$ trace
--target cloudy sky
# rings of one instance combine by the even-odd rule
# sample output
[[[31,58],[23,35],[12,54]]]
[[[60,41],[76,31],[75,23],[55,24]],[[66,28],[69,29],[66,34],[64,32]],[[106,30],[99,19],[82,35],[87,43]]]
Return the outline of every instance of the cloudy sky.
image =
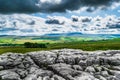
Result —
[[[55,33],[64,33],[79,32],[85,34],[120,34],[120,0],[0,0],[0,35],[41,35]]]

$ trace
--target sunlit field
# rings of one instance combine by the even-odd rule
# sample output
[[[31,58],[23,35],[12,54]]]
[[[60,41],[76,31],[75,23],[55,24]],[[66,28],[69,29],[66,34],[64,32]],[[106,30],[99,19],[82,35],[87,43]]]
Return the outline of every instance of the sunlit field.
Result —
[[[50,41],[46,42],[50,44],[47,44],[47,48],[25,48],[22,43],[21,45],[20,43],[19,47],[18,44],[16,44],[8,46],[1,46],[0,50],[0,54],[8,52],[20,53],[24,53],[34,51],[48,50],[59,49],[67,48],[74,49],[81,49],[87,51],[103,50],[120,50],[120,38],[115,38],[117,39],[103,40],[94,41],[92,40],[84,41],[78,40],[80,41],[72,41],[74,40],[70,41],[71,40],[67,41],[65,41],[61,42],[63,41],[55,42],[53,44],[52,40],[49,42]],[[16,46],[14,45],[18,45]]]

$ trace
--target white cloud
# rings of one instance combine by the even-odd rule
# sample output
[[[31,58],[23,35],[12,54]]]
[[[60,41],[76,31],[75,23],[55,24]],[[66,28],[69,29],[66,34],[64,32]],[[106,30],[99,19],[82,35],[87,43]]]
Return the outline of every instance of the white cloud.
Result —
[[[113,5],[109,8],[114,9],[118,7],[120,7],[120,3],[119,2],[117,3],[113,3]]]
[[[40,0],[41,3],[46,3],[46,2],[51,4],[55,3],[53,4],[59,4],[63,1],[61,0]]]
[[[39,17],[31,16],[33,15],[19,14],[14,14],[12,15],[0,15],[0,35],[31,35],[41,35],[53,33],[63,33],[76,32],[80,32],[84,34],[117,34],[119,33],[120,35],[120,18],[113,15],[108,15],[105,17],[104,18],[99,16],[92,18],[93,17],[83,16],[85,17],[74,16],[74,15],[69,19],[65,17],[57,16],[48,16],[48,18],[47,19]],[[53,24],[48,24],[47,25],[46,20],[56,20],[60,23],[64,22],[64,24],[57,24],[51,23]],[[79,20],[75,21],[72,20],[74,18]]]

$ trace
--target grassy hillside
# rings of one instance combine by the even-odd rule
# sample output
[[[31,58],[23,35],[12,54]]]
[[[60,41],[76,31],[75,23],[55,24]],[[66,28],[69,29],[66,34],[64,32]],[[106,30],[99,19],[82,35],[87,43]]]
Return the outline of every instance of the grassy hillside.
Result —
[[[68,42],[72,42],[75,41],[73,42],[84,41],[90,41],[94,40],[94,41],[107,39],[105,37],[101,37],[99,34],[99,36],[93,35],[82,35],[80,36],[3,36],[1,37],[0,35],[0,44],[7,44],[5,43],[10,44],[24,44],[25,42],[29,42],[36,43],[34,42],[39,43],[57,43]]]
[[[7,52],[10,52],[23,53],[34,51],[46,50],[59,49],[65,48],[80,49],[89,51],[100,50],[120,50],[120,38],[115,38],[117,39],[106,40],[92,41],[93,40],[85,41],[68,41],[64,42],[63,40],[63,42],[55,43],[48,44],[48,47],[46,48],[25,48],[21,46],[22,47],[1,47],[0,50],[0,54]]]

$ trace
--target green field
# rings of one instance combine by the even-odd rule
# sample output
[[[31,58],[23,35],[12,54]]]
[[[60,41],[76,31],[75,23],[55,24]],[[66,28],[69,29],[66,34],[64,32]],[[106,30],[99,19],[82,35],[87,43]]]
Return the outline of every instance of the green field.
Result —
[[[22,46],[16,47],[12,46],[14,47],[1,47],[0,50],[0,54],[8,52],[23,53],[34,51],[46,50],[61,49],[65,48],[76,49],[80,49],[88,51],[103,50],[120,50],[120,38],[116,38],[116,39],[105,40],[91,41],[93,40],[85,41],[80,41],[82,40],[78,41],[69,41],[63,42],[65,41],[61,42],[56,42],[48,44],[48,47],[46,48],[25,48]]]
[[[65,37],[67,36],[63,36],[59,37],[61,36],[53,37],[46,37],[32,36],[34,37],[30,36],[32,37],[28,36],[2,36],[4,37],[0,37],[0,44],[24,44],[25,42],[40,43],[58,43],[67,42],[71,42],[86,41],[90,41],[95,40],[93,41],[101,40],[105,39],[97,36],[93,37],[89,36],[91,37],[87,36],[74,36],[70,37],[72,36],[68,37],[70,36]]]

